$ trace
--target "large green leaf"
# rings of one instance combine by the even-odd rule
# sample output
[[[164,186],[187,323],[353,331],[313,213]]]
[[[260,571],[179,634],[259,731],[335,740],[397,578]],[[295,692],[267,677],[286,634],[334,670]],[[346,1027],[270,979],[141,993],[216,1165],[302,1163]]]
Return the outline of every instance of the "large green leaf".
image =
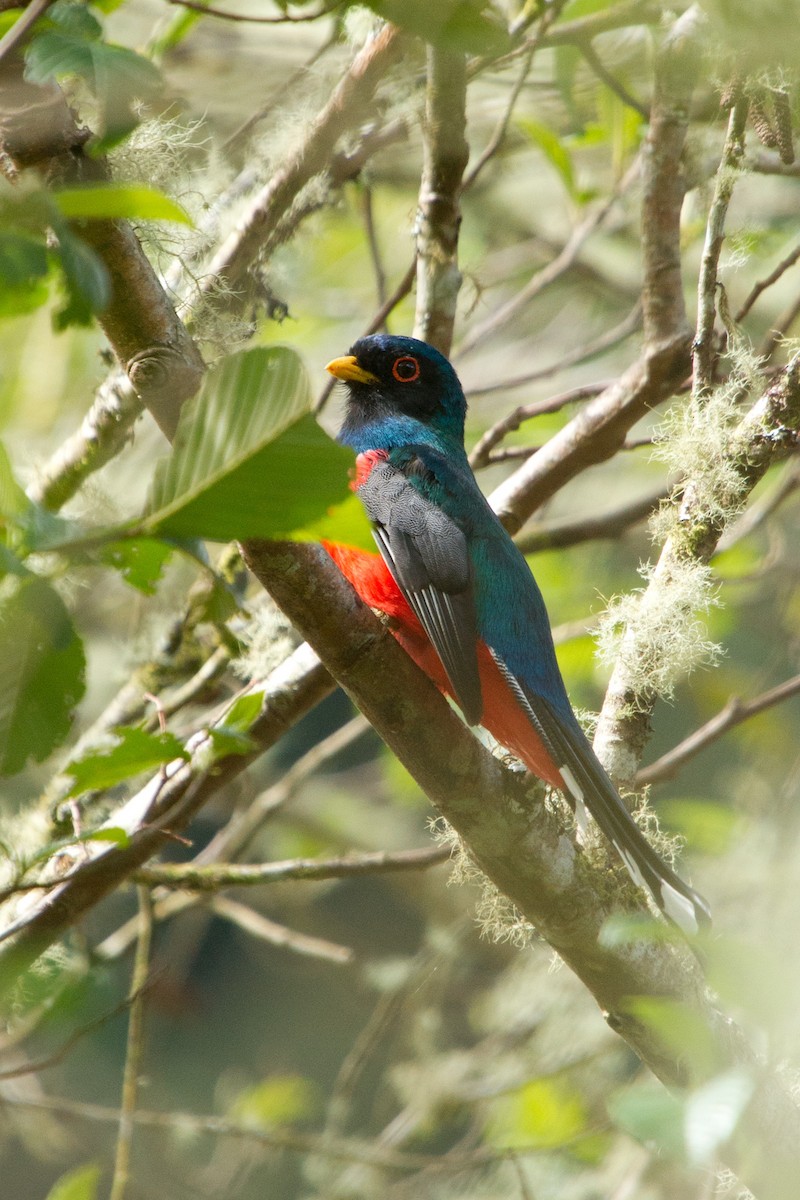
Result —
[[[68,794],[74,796],[90,791],[107,789],[152,768],[179,758],[188,759],[189,755],[179,740],[170,732],[150,733],[136,727],[121,727],[115,731],[116,743],[105,750],[91,752],[68,763],[63,769],[63,773],[72,777],[73,783]]]
[[[291,349],[258,347],[232,355],[210,371],[199,396],[187,406],[182,415],[173,453],[157,470],[144,528],[147,532],[176,537],[200,537],[226,541],[234,538],[302,536],[302,531],[347,497],[347,478],[352,456],[328,438],[308,411],[310,390],[299,356]]]
[[[161,84],[161,76],[154,64],[126,47],[110,44],[102,40],[102,27],[84,5],[64,2],[53,5],[26,49],[26,76],[35,84],[69,76],[83,78],[99,100],[103,135],[96,147],[103,150],[127,134],[137,123],[136,102],[154,96]]]
[[[95,1164],[89,1164],[71,1170],[59,1179],[48,1194],[47,1200],[96,1200],[101,1171],[99,1166]]]
[[[0,584],[0,773],[8,775],[21,770],[30,757],[41,762],[69,733],[75,706],[83,694],[85,661],[82,645],[62,600],[48,583],[34,575],[8,574]]]
[[[63,216],[69,219],[94,218],[124,218],[138,220],[167,220],[191,225],[191,219],[182,207],[158,189],[141,184],[122,185],[116,184],[94,184],[80,187],[59,190],[52,193],[55,203]]]

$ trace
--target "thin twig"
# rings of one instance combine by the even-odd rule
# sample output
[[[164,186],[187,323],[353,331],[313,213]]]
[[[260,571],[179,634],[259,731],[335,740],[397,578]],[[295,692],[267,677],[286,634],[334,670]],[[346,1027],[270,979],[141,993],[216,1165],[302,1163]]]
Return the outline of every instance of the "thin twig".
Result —
[[[638,301],[627,316],[620,322],[594,339],[560,356],[558,360],[550,365],[495,383],[469,389],[467,394],[469,399],[508,390],[547,378],[560,373],[568,368],[585,362],[615,347],[642,327],[642,306]]]
[[[28,1061],[17,1066],[0,1070],[0,1081],[16,1078],[28,1074],[36,1074],[61,1064],[81,1040],[103,1027],[109,1022],[129,1009],[135,996],[130,994],[113,1008],[76,1029],[70,1034],[56,1051],[40,1059]],[[144,986],[148,989],[151,985],[151,980]],[[31,1031],[28,1027],[26,1035]]]
[[[352,949],[327,940],[304,934],[273,921],[241,903],[216,895],[208,904],[212,912],[236,925],[247,933],[275,946],[288,949],[300,955],[317,958],[338,964],[350,964],[356,956]]]
[[[361,209],[366,237],[375,279],[376,294],[379,310],[386,304],[386,275],[374,220],[372,188],[366,183],[362,188],[360,193]]]
[[[466,62],[464,54],[429,45],[427,51],[427,72],[425,118],[423,129],[423,167],[420,180],[416,226],[417,284],[414,334],[446,354],[450,352],[456,313],[456,306],[462,278],[458,265],[458,241],[461,218],[460,200],[469,151],[465,135],[466,121]]]
[[[224,864],[198,867],[194,864],[169,864],[141,868],[133,878],[147,886],[196,891],[216,891],[233,886],[255,886],[289,880],[319,880],[355,877],[380,873],[424,870],[446,860],[450,853],[448,848],[435,846],[392,853],[385,852],[355,853],[330,859],[295,859],[259,864]]]
[[[749,701],[743,701],[733,696],[717,714],[688,737],[654,762],[638,771],[635,785],[641,787],[673,778],[686,763],[737,725],[795,696],[800,694],[800,673]]]
[[[795,264],[800,257],[800,244],[798,244],[776,267],[765,279],[756,283],[735,316],[735,322],[739,323],[744,319],[763,292],[772,285],[791,267]]]
[[[28,33],[54,0],[32,0],[17,20],[0,40],[0,62],[9,55],[24,39]]]
[[[488,143],[464,178],[463,190],[466,191],[472,187],[487,164],[498,153],[505,141],[508,129],[515,107],[526,81],[531,68],[536,47],[535,40],[525,55],[522,68],[512,89],[508,101]]]
[[[124,1200],[130,1177],[130,1167],[137,1097],[143,1050],[144,992],[149,971],[153,924],[151,896],[148,887],[137,887],[139,907],[139,933],[131,983],[129,1024],[123,1080],[120,1116],[110,1200]]]
[[[646,122],[649,118],[649,109],[639,101],[625,88],[624,84],[611,73],[605,66],[593,46],[591,40],[586,39],[579,42],[579,49],[593,73],[625,104],[639,114]]]
[[[670,493],[670,488],[662,486],[648,494],[599,516],[587,516],[550,522],[526,531],[518,535],[515,540],[523,554],[531,554],[547,550],[565,548],[591,540],[615,539],[650,516],[662,500],[666,499]]]
[[[478,441],[469,456],[471,466],[475,471],[488,464],[491,452],[508,433],[516,431],[526,421],[542,415],[560,411],[569,405],[596,396],[607,387],[608,383],[597,383],[574,388],[543,401],[538,401],[518,407],[504,417],[488,430]]]
[[[697,326],[693,348],[693,398],[704,399],[712,390],[717,347],[714,335],[719,260],[724,239],[725,221],[733,190],[740,171],[744,150],[744,136],[749,102],[743,98],[737,101],[731,111],[725,140],[717,173],[714,193],[709,213],[698,281],[698,305]]]
[[[506,324],[546,288],[551,285],[574,266],[587,240],[603,224],[622,194],[627,190],[638,171],[638,160],[629,169],[609,197],[591,210],[587,216],[575,227],[558,255],[531,278],[525,286],[482,321],[473,326],[458,347],[458,355],[463,356],[471,352],[482,341]]]
[[[397,1171],[436,1171],[444,1173],[455,1173],[482,1167],[501,1161],[513,1154],[540,1152],[541,1147],[517,1147],[513,1150],[483,1149],[459,1155],[444,1154],[430,1155],[387,1149],[373,1143],[347,1139],[335,1139],[326,1135],[278,1126],[268,1129],[248,1123],[239,1123],[223,1118],[180,1111],[161,1112],[154,1110],[138,1109],[134,1115],[134,1124],[142,1126],[251,1141],[261,1145]],[[118,1123],[120,1116],[119,1110],[110,1107],[58,1097],[12,1098],[0,1095],[0,1104],[12,1109],[27,1109],[60,1113],[63,1117],[103,1123]]]
[[[766,363],[770,360],[789,332],[800,314],[800,295],[798,295],[779,316],[762,341],[758,349],[758,354]]]

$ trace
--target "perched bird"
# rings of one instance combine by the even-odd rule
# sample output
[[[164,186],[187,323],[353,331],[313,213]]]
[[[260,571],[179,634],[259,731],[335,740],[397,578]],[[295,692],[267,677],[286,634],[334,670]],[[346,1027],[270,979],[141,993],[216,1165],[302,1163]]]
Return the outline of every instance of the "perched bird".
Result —
[[[371,520],[380,556],[345,546],[326,543],[326,548],[365,603],[386,614],[397,639],[440,689],[454,698],[469,725],[481,724],[537,776],[562,791],[574,807],[579,828],[585,827],[586,809],[617,850],[635,883],[648,890],[665,916],[690,934],[709,921],[708,903],[665,864],[643,836],[594,753],[573,712],[558,667],[544,601],[526,561],[479,490],[464,449],[465,396],[449,361],[431,346],[413,338],[379,334],[356,341],[348,355],[329,362],[326,370],[347,385],[347,409],[339,439],[356,452],[355,490]]]

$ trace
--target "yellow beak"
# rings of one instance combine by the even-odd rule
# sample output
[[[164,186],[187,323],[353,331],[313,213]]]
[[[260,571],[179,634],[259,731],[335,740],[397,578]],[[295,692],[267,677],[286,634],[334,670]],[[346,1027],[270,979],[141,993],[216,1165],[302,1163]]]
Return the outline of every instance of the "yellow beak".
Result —
[[[357,382],[365,384],[375,384],[379,382],[377,377],[360,366],[355,356],[349,355],[332,360],[326,366],[326,370],[338,379],[347,382]]]

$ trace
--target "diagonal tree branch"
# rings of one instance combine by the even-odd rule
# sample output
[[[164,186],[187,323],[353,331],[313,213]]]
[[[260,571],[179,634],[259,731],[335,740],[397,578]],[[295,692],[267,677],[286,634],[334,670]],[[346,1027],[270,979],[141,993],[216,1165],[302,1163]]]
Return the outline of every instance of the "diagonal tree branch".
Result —
[[[427,53],[427,88],[424,130],[424,160],[420,186],[416,233],[417,257],[417,302],[414,334],[446,354],[450,351],[461,279],[457,258],[462,180],[470,150],[465,139],[466,67],[464,55],[429,46]]]

